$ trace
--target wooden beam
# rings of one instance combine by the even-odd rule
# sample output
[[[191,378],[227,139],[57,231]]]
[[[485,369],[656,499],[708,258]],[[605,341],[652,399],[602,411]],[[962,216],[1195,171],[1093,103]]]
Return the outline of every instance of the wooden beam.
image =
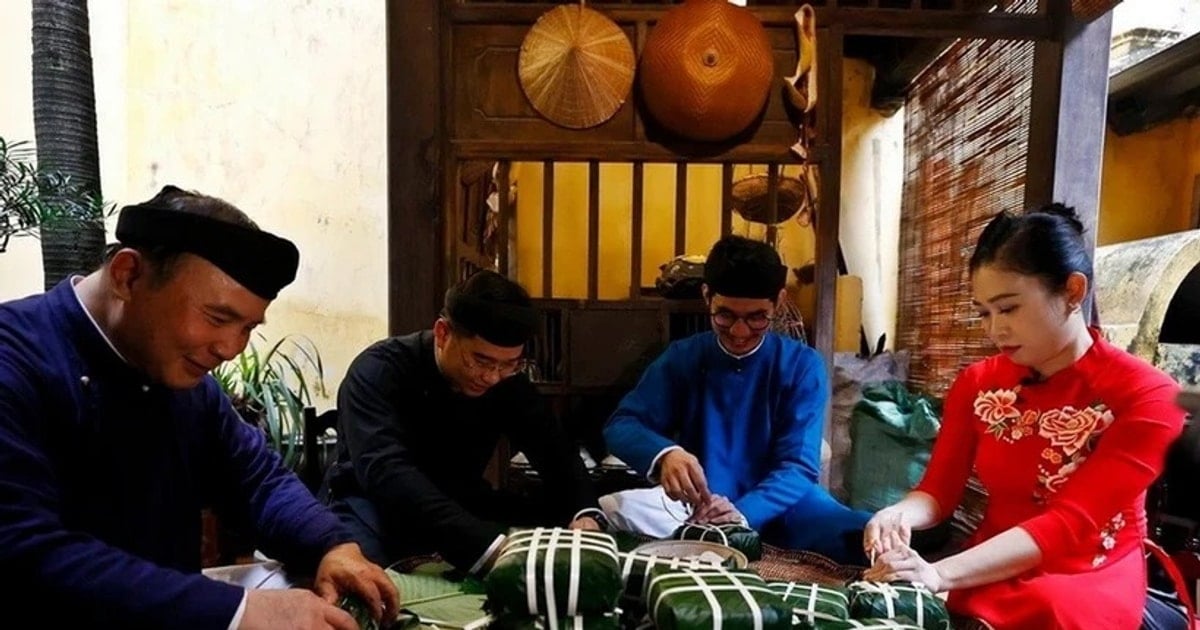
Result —
[[[510,232],[510,222],[514,217],[515,209],[511,207],[509,192],[511,188],[510,179],[511,162],[506,160],[500,160],[497,168],[496,185],[498,192],[498,213],[497,247],[499,272],[507,277],[512,277],[512,273],[509,248]]]
[[[732,232],[733,198],[732,192],[733,184],[734,165],[730,163],[722,164],[722,197],[721,208],[720,231],[721,238],[728,235]]]
[[[768,243],[773,247],[777,246],[778,218],[778,200],[780,173],[780,168],[778,164],[773,163],[768,165],[768,188],[767,211],[767,221],[766,238]]]
[[[685,254],[686,242],[687,196],[687,162],[680,161],[676,163],[675,192],[674,242],[674,255],[679,256]]]
[[[1085,237],[1090,249],[1095,249],[1108,95],[1108,66],[1112,24],[1112,13],[1085,24],[1073,19],[1069,0],[1051,0],[1048,16],[1062,34],[1060,39],[1035,44],[1034,69],[1024,204],[1029,208],[1056,201],[1074,207],[1085,227]],[[1093,312],[1089,303],[1083,312]]]
[[[818,25],[840,25],[845,34],[914,37],[1037,40],[1050,37],[1052,33],[1044,17],[1033,14],[955,10],[915,10],[904,8],[878,8],[828,6],[814,8]],[[531,25],[544,13],[558,5],[554,3],[473,3],[455,3],[450,11],[451,20],[457,24],[500,24]],[[657,21],[668,7],[664,5],[645,5],[641,6],[596,7],[617,23],[624,25]],[[796,8],[792,6],[759,6],[750,8],[766,27],[793,26]]]
[[[847,55],[864,57],[876,67],[876,76],[872,89],[872,107],[890,116],[902,106],[914,79],[957,40],[953,38],[902,38],[858,37],[847,39]],[[995,4],[995,0],[958,0],[955,10],[967,12],[985,12]]]
[[[553,233],[555,208],[554,204],[555,176],[554,162],[546,159],[543,163],[542,233],[542,289],[541,296],[547,298],[554,297],[553,284]]]
[[[816,309],[813,345],[825,359],[825,367],[828,374],[833,374],[833,362],[837,272],[841,174],[838,166],[841,162],[841,142],[829,144],[829,163],[834,166],[821,170],[820,206],[816,211],[815,274],[814,280]],[[819,79],[825,94],[841,94],[843,81],[842,67],[844,34],[838,25],[818,30],[818,55],[826,61],[820,65],[822,75]],[[842,108],[818,106],[818,133],[823,137],[840,137],[842,126]]]
[[[599,199],[600,177],[600,161],[591,160],[588,167],[588,240],[587,263],[588,276],[587,281],[587,289],[588,299],[595,301],[598,297],[599,283],[600,237],[600,208]]]
[[[566,162],[597,160],[618,162],[627,161],[675,162],[682,158],[679,154],[652,142],[600,142],[592,141],[574,142],[499,140],[451,140],[454,155],[462,159],[508,159],[514,161],[540,161],[549,159]],[[685,156],[688,163],[759,163],[774,162],[784,164],[800,163],[788,147],[781,144],[766,145],[739,145],[723,153],[700,156]],[[822,162],[827,151],[827,145],[810,146],[810,159],[805,163]]]
[[[630,283],[630,299],[640,299],[642,276],[642,249],[644,225],[643,208],[644,165],[641,161],[633,163],[632,181],[631,220],[631,260]]]
[[[438,222],[441,201],[439,174],[444,172],[440,161],[444,143],[444,108],[441,103],[440,50],[440,2],[436,0],[389,0],[386,6],[388,181],[388,319],[391,335],[427,328],[438,311],[442,264]]]
[[[1115,133],[1122,135],[1143,131],[1159,123],[1173,119],[1200,103],[1200,35],[1194,35],[1112,76],[1109,86],[1108,121]]]

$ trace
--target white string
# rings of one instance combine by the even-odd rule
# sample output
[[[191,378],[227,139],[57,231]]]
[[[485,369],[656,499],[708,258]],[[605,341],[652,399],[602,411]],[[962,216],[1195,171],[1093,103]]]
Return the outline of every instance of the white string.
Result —
[[[707,532],[715,532],[720,538],[720,543],[726,547],[730,546],[728,536],[720,526],[708,524],[686,524],[680,535],[682,539],[687,540],[686,535],[692,528],[698,529],[703,531],[699,540],[702,541],[708,541]]]
[[[581,563],[581,547],[582,537],[578,535],[581,530],[570,530],[574,533],[571,538],[570,576],[569,581],[568,604],[567,614],[573,616],[577,614],[578,597]]]
[[[763,630],[763,622],[762,611],[758,603],[743,582],[735,575],[730,574],[730,580],[738,587],[738,591],[746,602],[750,610],[753,621],[753,626],[754,630]]]
[[[858,581],[850,585],[850,588],[858,590],[862,592],[877,594],[883,596],[887,611],[887,617],[892,618],[896,617],[895,606],[895,601],[900,598],[900,591],[894,586],[890,584],[880,582]]]
[[[561,530],[553,529],[550,533],[549,540],[545,550],[543,571],[547,619],[549,630],[558,630],[558,620],[557,605],[554,588],[554,556]],[[536,614],[536,611],[531,611],[531,614]]]

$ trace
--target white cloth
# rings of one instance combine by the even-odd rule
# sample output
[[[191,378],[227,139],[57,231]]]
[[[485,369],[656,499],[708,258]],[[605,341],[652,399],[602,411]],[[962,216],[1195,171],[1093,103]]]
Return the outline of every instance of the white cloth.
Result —
[[[600,497],[599,504],[609,521],[612,528],[658,538],[666,538],[679,528],[690,514],[690,510],[683,503],[674,501],[668,498],[660,485],[652,488],[637,489],[618,492]]]
[[[214,580],[236,585],[248,589],[287,589],[293,586],[279,562],[271,560],[251,564],[216,567],[203,570],[202,574]],[[228,627],[229,630],[237,630],[245,611],[246,603],[246,592],[243,597]]]

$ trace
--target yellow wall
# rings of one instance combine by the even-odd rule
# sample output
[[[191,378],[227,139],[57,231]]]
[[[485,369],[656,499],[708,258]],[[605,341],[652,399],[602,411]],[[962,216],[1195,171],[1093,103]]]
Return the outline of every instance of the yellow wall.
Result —
[[[847,323],[839,337],[838,348],[857,351],[860,318],[872,343],[882,334],[895,338],[896,269],[900,200],[903,172],[903,113],[884,118],[869,108],[872,68],[863,61],[846,60],[844,83],[844,124],[840,238],[850,273],[862,279],[853,281],[839,300],[839,319]],[[587,297],[588,169],[586,163],[561,163],[554,166],[553,285],[551,292],[542,287],[543,171],[542,163],[515,163],[509,178],[517,187],[515,224],[516,276],[535,295],[574,298]],[[606,162],[600,170],[600,249],[598,294],[601,299],[622,299],[630,296],[632,165]],[[660,265],[674,257],[676,164],[646,164],[644,173],[641,287],[653,287]],[[721,231],[721,166],[693,164],[688,166],[686,254],[705,255]],[[791,219],[778,227],[778,248],[785,264],[794,269],[814,261],[815,235],[812,227]],[[733,233],[764,239],[766,227],[747,223],[735,214],[732,221]],[[734,180],[752,172],[766,172],[764,165],[736,165]],[[812,318],[811,291],[797,292],[805,317]],[[782,168],[783,175],[800,176],[800,168],[794,165]]]
[[[271,340],[293,332],[311,337],[324,357],[332,396],[350,360],[364,347],[387,333],[385,2],[314,3],[301,0],[123,0],[90,3],[102,176],[105,196],[121,204],[144,200],[168,182],[223,197],[247,211],[261,226],[293,239],[302,253],[298,278],[271,306],[263,333]],[[0,124],[0,136],[33,139],[30,75],[30,4],[5,1],[0,8]],[[41,290],[41,267],[37,242],[27,238],[12,251],[0,255],[0,301]]]
[[[1102,178],[1101,203],[1097,238],[1100,245],[1145,238],[1195,228],[1190,223],[1192,219],[1192,200],[1196,179],[1200,174],[1200,118],[1180,118],[1136,134],[1121,137],[1109,131],[1106,137]]]
[[[555,165],[553,236],[553,290],[547,293],[542,285],[543,165],[539,163],[514,163],[510,177],[517,187],[516,221],[517,279],[535,295],[574,298],[587,298],[588,194],[588,168],[586,163],[559,163]],[[630,296],[632,220],[632,165],[627,163],[602,163],[600,169],[600,249],[598,294],[601,299],[623,299]],[[676,164],[645,164],[643,182],[642,287],[653,287],[660,265],[674,257]],[[720,235],[721,165],[688,164],[685,253],[703,255]],[[811,250],[811,237],[795,236],[790,239],[782,235],[800,231],[786,225],[781,227],[781,246]],[[747,224],[735,215],[733,219],[733,232],[761,236],[764,230]],[[735,168],[735,178],[750,171],[745,165]],[[785,261],[794,264],[804,256],[798,252]],[[794,173],[797,168],[789,166],[784,173]]]

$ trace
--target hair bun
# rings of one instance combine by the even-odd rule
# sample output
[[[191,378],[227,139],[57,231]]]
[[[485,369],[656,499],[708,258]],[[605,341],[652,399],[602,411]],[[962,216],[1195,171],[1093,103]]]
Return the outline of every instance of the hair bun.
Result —
[[[1056,202],[1044,205],[1029,212],[1026,214],[1036,215],[1040,214],[1060,217],[1068,222],[1078,233],[1082,235],[1084,231],[1084,226],[1075,209],[1060,202]]]

